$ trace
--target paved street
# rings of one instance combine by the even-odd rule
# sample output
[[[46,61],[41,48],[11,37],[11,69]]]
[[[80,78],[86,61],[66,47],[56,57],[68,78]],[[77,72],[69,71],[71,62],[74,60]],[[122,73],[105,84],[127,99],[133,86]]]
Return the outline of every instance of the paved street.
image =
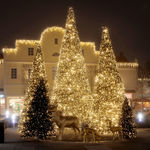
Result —
[[[144,128],[146,129],[142,128],[144,129],[138,129],[138,137],[135,139],[124,140],[121,142],[102,142],[102,144],[108,147],[113,150],[150,150],[150,128]]]
[[[0,150],[150,150],[150,129],[139,129],[139,134],[137,138],[136,139],[132,139],[120,141],[114,141],[116,142],[108,141],[101,141],[101,143],[97,143],[93,144],[94,143],[73,142],[65,141],[61,142],[53,141],[40,141],[33,139],[22,139],[19,134],[17,128],[10,128],[6,130],[5,131],[5,143],[1,144],[0,145]]]

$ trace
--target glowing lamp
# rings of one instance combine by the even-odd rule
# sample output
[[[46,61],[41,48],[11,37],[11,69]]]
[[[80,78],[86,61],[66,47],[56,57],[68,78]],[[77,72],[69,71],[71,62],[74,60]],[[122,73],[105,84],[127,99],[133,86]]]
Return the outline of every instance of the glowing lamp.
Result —
[[[139,115],[138,113],[138,118],[141,123],[143,117],[142,113],[140,113]]]
[[[6,119],[9,118],[9,114],[10,115],[9,111],[6,111]]]

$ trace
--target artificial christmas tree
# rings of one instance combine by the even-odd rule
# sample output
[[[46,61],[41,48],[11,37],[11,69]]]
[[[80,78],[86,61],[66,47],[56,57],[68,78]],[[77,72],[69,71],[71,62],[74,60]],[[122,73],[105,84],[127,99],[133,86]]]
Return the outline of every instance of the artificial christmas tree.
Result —
[[[122,118],[119,120],[122,122],[120,122],[123,128],[123,138],[136,138],[137,134],[137,130],[134,117],[133,116],[132,110],[130,105],[129,107],[128,99],[126,98],[123,104],[122,111]]]
[[[65,28],[65,31],[64,36],[62,42],[60,53],[59,60],[57,67],[57,71],[54,83],[52,98],[52,102],[54,103],[58,103],[58,109],[64,110],[63,111],[64,115],[70,115],[77,116],[81,122],[89,121],[90,115],[91,115],[91,111],[93,99],[91,95],[91,92],[90,87],[88,82],[88,78],[86,72],[86,67],[84,63],[84,59],[82,54],[82,50],[80,45],[80,41],[77,30],[76,25],[73,9],[74,8],[70,7]]]
[[[29,79],[29,84],[28,89],[26,93],[25,98],[24,105],[22,113],[20,117],[19,124],[19,129],[22,134],[22,137],[36,137],[39,139],[43,140],[47,138],[48,136],[52,136],[54,133],[53,123],[52,123],[50,114],[49,109],[50,105],[49,92],[49,87],[46,75],[44,63],[43,53],[40,45],[38,45],[37,50],[33,63],[33,69],[31,75],[31,76]]]
[[[100,47],[100,51],[99,62],[97,72],[95,78],[94,89],[93,93],[94,103],[94,112],[97,117],[99,124],[98,123],[95,125],[97,129],[102,130],[100,131],[106,133],[110,132],[110,130],[108,126],[108,120],[113,120],[113,125],[118,125],[121,113],[122,105],[125,98],[125,91],[123,83],[118,70],[111,42],[108,29],[109,28],[103,27],[101,43]]]

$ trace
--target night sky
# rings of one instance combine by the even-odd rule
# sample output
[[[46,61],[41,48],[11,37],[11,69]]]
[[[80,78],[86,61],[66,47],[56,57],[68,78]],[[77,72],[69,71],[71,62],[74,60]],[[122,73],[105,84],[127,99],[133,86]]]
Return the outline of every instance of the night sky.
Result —
[[[79,35],[81,41],[90,42],[96,42],[96,49],[98,50],[100,46],[101,35],[102,31],[102,26],[105,26],[109,28],[110,35],[112,42],[113,48],[116,56],[118,56],[120,52],[124,52],[124,56],[125,55],[129,61],[133,62],[136,57],[142,66],[148,61],[150,60],[150,29],[149,31],[150,23],[150,0],[102,0],[88,0],[47,0],[0,0],[0,51],[7,45],[8,48],[15,48],[15,39],[39,40],[42,32],[48,27],[57,26],[65,27],[66,20],[69,6],[73,6],[75,15],[77,28]]]

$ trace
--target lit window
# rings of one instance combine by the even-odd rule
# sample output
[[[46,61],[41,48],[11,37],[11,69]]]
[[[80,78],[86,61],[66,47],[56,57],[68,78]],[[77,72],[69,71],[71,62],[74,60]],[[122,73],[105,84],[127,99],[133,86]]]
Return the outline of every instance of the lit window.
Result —
[[[82,49],[82,54],[84,57],[84,49]]]
[[[28,48],[28,55],[30,56],[34,56],[34,48]]]
[[[17,79],[17,68],[11,68],[11,79]]]
[[[127,98],[128,99],[132,99],[132,93],[125,93],[125,95]]]
[[[52,67],[52,80],[54,80],[56,75],[57,69],[57,67]]]
[[[55,45],[58,45],[58,38],[55,38]]]
[[[31,75],[32,69],[28,69],[28,79],[29,79]]]
[[[53,53],[52,56],[54,56],[58,57],[60,54],[56,52],[57,53]]]

